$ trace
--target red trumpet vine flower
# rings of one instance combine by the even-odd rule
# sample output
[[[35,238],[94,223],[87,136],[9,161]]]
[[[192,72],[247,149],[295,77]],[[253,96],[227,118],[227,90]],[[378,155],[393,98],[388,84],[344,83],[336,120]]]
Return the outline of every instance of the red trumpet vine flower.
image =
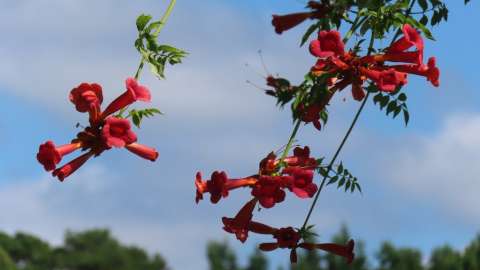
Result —
[[[90,151],[78,157],[61,167],[53,171],[52,175],[55,177],[58,177],[59,180],[63,182],[65,178],[69,176],[73,173],[79,168],[90,158],[94,155],[94,151]]]
[[[310,150],[308,146],[303,147],[305,148],[297,147],[295,147],[293,151],[294,155],[286,158],[284,160],[288,165],[289,166],[296,166],[304,168],[312,168],[310,169],[316,168],[318,164],[316,159],[311,157],[310,156]]]
[[[259,245],[259,249],[265,251],[272,251],[278,248],[287,248],[291,249],[290,258],[291,263],[297,263],[297,256],[296,249],[301,238],[301,234],[291,227],[282,228],[278,229],[272,228],[271,234],[278,241],[274,243],[262,243]]]
[[[288,179],[286,185],[290,191],[300,198],[311,198],[317,191],[317,185],[313,182],[313,178],[314,172],[310,169],[304,169],[300,167],[288,167],[283,170],[283,172],[281,173],[290,175],[292,177],[286,178]]]
[[[121,95],[109,104],[105,110],[102,114],[101,118],[104,119],[109,115],[118,111],[128,106],[138,100],[140,101],[149,102],[151,98],[150,92],[148,88],[139,84],[134,78],[127,78],[126,82],[126,86],[127,90]]]
[[[249,231],[260,234],[270,234],[278,241],[267,243],[261,243],[259,247],[262,251],[271,251],[280,248],[287,248],[291,249],[290,259],[292,263],[296,263],[296,248],[303,248],[308,250],[319,249],[323,250],[336,255],[344,257],[347,261],[348,264],[352,263],[354,257],[354,240],[350,240],[346,245],[341,245],[333,243],[322,243],[318,244],[305,242],[299,243],[302,237],[299,231],[291,227],[288,227],[277,229],[261,223],[250,221]]]
[[[324,4],[313,1],[309,1],[308,6],[313,11],[307,12],[296,13],[284,15],[272,15],[272,24],[275,28],[275,32],[278,34],[282,34],[283,32],[288,30],[300,24],[308,19],[319,19],[323,17],[331,9]]]
[[[261,161],[259,165],[259,174],[262,175],[271,175],[276,172],[278,171],[278,160],[276,160],[276,155],[272,152],[271,152],[263,159]]]
[[[333,254],[344,257],[349,265],[353,262],[355,255],[353,251],[354,249],[354,240],[350,240],[346,245],[341,245],[333,243],[324,243],[320,244],[306,243],[301,243],[297,246],[308,250],[319,249],[320,249]]]
[[[223,217],[222,220],[224,227],[223,229],[227,232],[235,234],[237,239],[241,241],[242,243],[246,241],[250,225],[253,215],[253,211],[258,200],[254,198],[245,204],[237,214],[234,218]]]
[[[261,175],[254,185],[251,192],[252,195],[259,200],[259,202],[262,207],[269,208],[273,207],[277,203],[282,202],[285,198],[285,192],[283,189],[286,183],[286,177],[282,176],[273,176]]]
[[[102,136],[105,142],[108,147],[123,147],[129,144],[131,144],[137,141],[136,135],[131,129],[130,121],[127,119],[119,118],[111,116],[105,119],[105,123],[102,130]]]
[[[398,71],[407,73],[414,74],[426,77],[428,81],[429,81],[436,87],[440,86],[439,85],[440,70],[436,67],[436,61],[435,57],[430,57],[428,60],[427,65],[399,65],[391,67]]]
[[[312,169],[317,167],[317,162],[315,158],[310,157],[310,150],[308,146],[303,147],[305,148],[295,147],[293,156],[289,156],[283,159],[287,166],[292,167],[290,166],[295,166],[305,168],[312,168]],[[280,159],[277,159],[277,156],[272,152],[262,159],[259,165],[259,175],[271,175],[275,173],[279,170]]]
[[[340,56],[344,54],[344,44],[342,40],[339,32],[334,30],[329,31],[320,31],[317,39],[311,42],[309,48],[311,54],[319,58],[334,57]]]
[[[203,194],[207,192],[210,193],[210,199],[212,203],[216,203],[223,197],[227,197],[229,193],[229,190],[235,189],[241,187],[249,187],[254,185],[258,181],[256,177],[250,177],[239,179],[228,179],[227,175],[224,171],[220,172],[216,171],[211,174],[211,180],[205,181],[202,180],[202,176],[200,172],[197,172],[196,177],[195,183],[196,189],[196,203],[203,199]]]
[[[57,147],[55,145],[52,141],[48,141],[39,146],[39,151],[37,155],[37,159],[44,167],[46,171],[51,171],[55,169],[57,164],[60,162],[63,156],[73,152],[81,147],[81,143],[73,143],[64,145]]]
[[[155,149],[141,144],[136,143],[132,143],[125,146],[125,148],[129,151],[143,158],[151,161],[155,161],[158,158],[159,154]]]
[[[424,43],[422,38],[418,31],[414,28],[408,24],[405,24],[402,29],[403,35],[403,37],[398,40],[391,45],[387,50],[389,52],[402,52],[407,50],[413,46],[415,46],[419,51],[423,51],[424,47]]]
[[[396,70],[392,68],[385,70],[377,70],[361,68],[359,70],[361,74],[365,76],[376,83],[377,87],[381,90],[387,92],[392,92],[399,86],[404,86],[407,82],[407,74]]]
[[[100,112],[100,106],[103,101],[102,87],[98,84],[94,83],[90,84],[86,83],[82,83],[77,87],[71,90],[69,97],[70,101],[75,105],[77,111],[82,112],[86,112],[88,111],[92,120],[97,118]]]

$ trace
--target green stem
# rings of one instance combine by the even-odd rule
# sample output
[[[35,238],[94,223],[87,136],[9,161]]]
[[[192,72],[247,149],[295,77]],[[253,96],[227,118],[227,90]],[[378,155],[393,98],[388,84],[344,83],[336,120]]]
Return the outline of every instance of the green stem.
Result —
[[[171,0],[169,5],[166,10],[161,19],[159,25],[153,34],[154,36],[158,36],[160,32],[163,28],[167,21],[176,3],[176,0]],[[138,80],[139,77],[144,66],[144,62],[145,60],[143,56],[142,57],[140,63],[138,67],[135,75],[135,79]]]
[[[301,123],[301,119],[297,119],[293,130],[291,134],[288,142],[280,158],[280,164],[285,159],[294,141],[296,135],[299,129]]]

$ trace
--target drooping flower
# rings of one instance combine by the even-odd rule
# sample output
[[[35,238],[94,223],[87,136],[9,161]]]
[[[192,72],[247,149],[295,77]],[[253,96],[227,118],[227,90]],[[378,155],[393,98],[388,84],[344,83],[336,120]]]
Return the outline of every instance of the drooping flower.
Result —
[[[48,141],[40,145],[39,150],[37,154],[37,159],[44,167],[46,171],[51,171],[55,169],[57,164],[60,162],[63,156],[73,152],[81,147],[81,143],[73,143],[64,145],[57,147],[55,145],[52,141]]]
[[[405,85],[407,82],[407,77],[406,73],[400,72],[392,68],[385,70],[376,70],[364,68],[360,68],[360,72],[371,80],[374,81],[379,89],[386,92],[393,92],[397,87]]]
[[[428,81],[429,81],[436,87],[440,86],[439,85],[440,70],[436,66],[436,61],[435,57],[430,57],[428,60],[427,65],[401,65],[393,66],[391,67],[398,71],[407,73],[414,74],[426,77]]]
[[[131,129],[130,121],[127,119],[114,117],[112,116],[105,119],[105,123],[102,130],[102,136],[105,142],[108,147],[123,147],[129,144],[131,144],[137,141],[137,137],[135,133]]]
[[[258,200],[254,198],[245,204],[237,214],[234,218],[223,217],[222,220],[224,227],[223,229],[227,232],[235,234],[237,239],[241,241],[242,243],[246,241],[250,225],[253,215],[253,211]]]
[[[307,6],[313,10],[309,12],[303,12],[284,15],[272,15],[272,24],[275,28],[275,32],[278,34],[282,34],[283,32],[288,30],[300,24],[308,19],[318,19],[322,18],[329,9],[326,5],[312,1],[311,0]]]
[[[319,244],[307,243],[301,243],[297,246],[308,250],[319,249],[320,249],[336,255],[344,257],[349,265],[353,262],[355,255],[353,251],[354,249],[354,240],[349,240],[347,244],[345,245],[341,245],[333,243],[323,243]]]
[[[339,32],[334,30],[328,31],[320,31],[317,39],[312,41],[309,46],[310,52],[313,55],[320,58],[323,58],[335,56],[340,56],[344,54],[344,44],[342,40]]]
[[[69,176],[79,168],[90,158],[94,155],[94,151],[90,151],[74,159],[68,163],[57,169],[53,171],[52,175],[55,177],[58,177],[59,180],[63,182],[65,178]]]
[[[151,98],[150,92],[148,88],[139,84],[134,78],[127,78],[126,82],[126,86],[127,90],[121,95],[111,102],[103,112],[102,114],[102,118],[106,118],[107,116],[120,110],[128,106],[138,100],[146,102],[150,102]]]
[[[265,251],[270,251],[274,250],[278,248],[287,248],[291,249],[290,258],[291,263],[297,263],[297,256],[296,249],[301,238],[300,234],[296,230],[291,227],[285,227],[287,228],[274,229],[273,237],[278,241],[273,243],[262,243],[259,245],[259,249]]]
[[[159,154],[155,149],[141,144],[136,143],[132,143],[125,146],[125,148],[129,151],[143,158],[151,161],[155,161],[158,158]]]

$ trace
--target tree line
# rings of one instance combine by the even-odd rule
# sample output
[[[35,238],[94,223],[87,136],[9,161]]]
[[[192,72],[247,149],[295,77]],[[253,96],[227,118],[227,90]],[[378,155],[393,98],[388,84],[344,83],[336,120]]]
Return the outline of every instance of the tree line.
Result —
[[[62,246],[54,246],[36,236],[30,234],[19,232],[13,235],[0,232],[0,270],[172,270],[167,264],[166,259],[159,254],[150,254],[141,248],[122,244],[105,229],[95,229],[82,232],[67,232]],[[250,255],[246,265],[240,266],[235,252],[229,245],[227,241],[210,241],[206,246],[206,256],[210,270],[368,270],[480,270],[480,234],[478,234],[463,251],[458,251],[447,244],[433,249],[426,264],[422,262],[422,253],[416,248],[397,247],[389,242],[383,242],[373,258],[368,258],[365,252],[365,242],[357,241],[355,253],[357,259],[349,266],[343,259],[330,254],[320,253],[316,251],[300,252],[298,263],[292,266],[278,262],[269,261],[263,252],[255,249]],[[350,237],[348,230],[344,225],[332,238],[332,242],[339,243],[345,243]]]

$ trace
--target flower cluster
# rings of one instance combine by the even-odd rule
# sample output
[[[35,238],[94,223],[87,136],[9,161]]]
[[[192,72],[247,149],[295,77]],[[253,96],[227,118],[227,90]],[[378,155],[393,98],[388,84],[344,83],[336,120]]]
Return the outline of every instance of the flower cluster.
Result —
[[[249,232],[264,234],[270,234],[276,239],[278,243],[265,243],[260,245],[260,249],[268,251],[278,248],[291,248],[294,255],[297,247],[312,249],[317,247],[329,251],[341,250],[340,246],[333,244],[323,244],[299,243],[301,237],[299,232],[289,228],[276,229],[260,223],[252,221],[254,210],[257,204],[265,208],[271,208],[285,199],[287,190],[291,192],[300,198],[312,198],[317,191],[317,185],[313,182],[314,170],[320,165],[316,159],[310,156],[309,146],[294,148],[293,155],[283,158],[279,158],[272,152],[260,161],[258,174],[238,179],[230,179],[225,172],[214,171],[210,180],[203,180],[201,173],[197,172],[195,181],[196,191],[196,202],[202,201],[204,193],[209,193],[211,202],[215,204],[229,195],[229,191],[242,187],[250,188],[253,198],[245,204],[234,218],[223,217],[224,231],[235,234],[237,239],[244,243],[247,239]],[[342,253],[338,251],[350,261],[353,259],[353,243],[351,249]],[[292,262],[296,262],[296,256],[292,256]],[[329,249],[329,245],[336,246]]]
[[[392,93],[407,84],[407,74],[423,76],[434,86],[438,88],[440,72],[436,65],[436,57],[430,57],[425,64],[423,60],[424,50],[424,42],[418,31],[408,24],[402,27],[403,36],[386,49],[382,53],[364,56],[358,56],[355,50],[346,51],[340,33],[334,30],[320,31],[317,38],[310,43],[309,50],[311,54],[317,58],[315,65],[311,67],[310,74],[314,77],[327,77],[327,91],[323,92],[315,101],[300,103],[296,108],[296,114],[304,123],[311,123],[320,130],[321,113],[326,107],[335,93],[344,89],[351,85],[352,97],[359,102],[365,98],[364,84],[368,82],[375,85],[378,90],[388,93]],[[285,87],[285,80],[271,77],[267,77],[267,85],[273,87],[275,90],[268,90],[267,93],[280,99],[287,92],[292,97],[296,95],[295,91],[302,91],[301,87],[289,86]],[[395,65],[385,64],[389,62],[399,63]],[[410,50],[413,46],[416,50]]]
[[[130,120],[111,115],[123,109],[124,109],[134,102],[139,101],[149,102],[151,98],[150,92],[148,88],[139,84],[133,77],[126,80],[126,91],[114,100],[102,112],[101,107],[103,99],[102,88],[99,84],[93,83],[92,84],[84,83],[73,89],[70,93],[69,99],[75,106],[76,110],[83,113],[88,112],[89,116],[89,126],[79,133],[76,138],[72,140],[70,144],[60,146],[56,146],[52,141],[48,141],[40,145],[37,155],[37,159],[44,167],[46,171],[53,171],[52,175],[62,181],[73,173],[91,157],[98,156],[105,151],[115,147],[120,148],[124,147],[129,151],[141,157],[153,161],[157,160],[158,152],[153,148],[137,143],[137,136],[131,129]],[[59,168],[56,168],[64,156],[73,152],[79,149],[86,152]]]
[[[226,173],[216,171],[212,173],[210,180],[204,181],[200,172],[197,172],[195,183],[197,189],[196,198],[197,203],[202,200],[204,193],[210,193],[210,199],[212,203],[217,203],[220,199],[228,196],[230,190],[242,187],[247,187],[251,188],[251,195],[258,200],[261,206],[265,208],[270,208],[283,201],[286,195],[285,190],[292,191],[298,198],[309,198],[313,196],[317,190],[317,186],[313,182],[314,169],[317,167],[317,161],[311,157],[309,148],[306,146],[303,148],[298,147],[294,149],[294,155],[283,159],[277,159],[275,154],[271,153],[260,162],[258,174],[243,178],[237,179],[229,179]]]
[[[222,221],[224,225],[224,230],[229,233],[235,234],[238,240],[244,242],[247,238],[249,232],[266,235],[271,235],[275,240],[275,242],[260,243],[259,248],[264,251],[272,251],[279,248],[283,249],[286,248],[291,249],[290,259],[292,263],[297,263],[297,257],[296,248],[303,248],[308,250],[319,249],[344,257],[347,261],[347,263],[351,263],[354,258],[354,241],[350,240],[346,245],[342,245],[331,243],[325,243],[317,244],[304,241],[300,243],[302,239],[302,234],[299,230],[292,227],[279,228],[275,228],[259,222],[252,221],[253,215],[252,213],[258,201],[255,197],[243,207],[234,218],[223,217]]]

